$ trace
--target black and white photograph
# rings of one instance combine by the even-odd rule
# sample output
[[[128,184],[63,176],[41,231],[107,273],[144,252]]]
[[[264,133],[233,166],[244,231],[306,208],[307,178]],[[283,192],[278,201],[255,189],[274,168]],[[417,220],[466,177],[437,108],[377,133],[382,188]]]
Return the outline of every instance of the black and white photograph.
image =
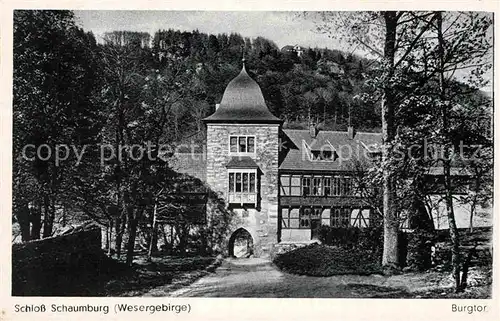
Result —
[[[494,12],[478,11],[289,11],[79,10],[26,8],[13,10],[12,125],[12,188],[11,239],[11,297],[89,297],[414,299],[491,299],[493,286],[494,120],[493,96]],[[46,305],[53,313],[86,312],[106,307],[71,301],[64,305]],[[484,305],[454,305],[455,312],[470,316],[487,311]]]

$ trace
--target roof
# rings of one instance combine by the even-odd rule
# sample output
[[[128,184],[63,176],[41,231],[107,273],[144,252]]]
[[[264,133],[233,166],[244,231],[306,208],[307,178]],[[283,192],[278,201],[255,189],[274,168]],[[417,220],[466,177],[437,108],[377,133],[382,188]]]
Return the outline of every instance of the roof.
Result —
[[[279,168],[280,170],[323,171],[347,171],[352,170],[356,160],[362,161],[371,159],[370,157],[375,153],[379,153],[382,141],[382,137],[381,133],[373,133],[359,132],[355,133],[354,138],[350,139],[347,132],[333,131],[319,131],[314,139],[310,135],[309,130],[283,129],[285,144],[281,152],[284,155]],[[313,150],[319,151],[323,149],[325,151],[335,151],[338,157],[335,161],[314,161],[309,158],[310,151]]]
[[[206,181],[206,168],[207,170],[206,161],[206,155],[201,153],[176,153],[170,160],[170,164],[172,169],[176,172],[189,175],[197,178],[203,181]]]
[[[234,169],[240,168],[238,169],[247,168],[259,168],[258,166],[252,158],[247,156],[244,156],[240,157],[232,157],[228,164],[227,163],[226,168],[236,168]]]
[[[230,81],[225,90],[219,107],[212,115],[204,119],[205,122],[230,123],[281,123],[281,120],[272,114],[269,110],[266,104],[260,86],[248,75],[244,64],[241,72],[234,79]]]

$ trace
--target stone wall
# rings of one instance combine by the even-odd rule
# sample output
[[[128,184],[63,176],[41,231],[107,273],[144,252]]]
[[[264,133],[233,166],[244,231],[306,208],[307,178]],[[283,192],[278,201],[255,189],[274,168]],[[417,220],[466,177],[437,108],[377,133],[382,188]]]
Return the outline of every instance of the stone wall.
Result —
[[[260,170],[259,180],[260,184],[258,191],[261,198],[257,209],[253,209],[243,212],[235,209],[234,214],[238,217],[234,221],[233,231],[241,227],[247,229],[254,239],[255,256],[268,256],[272,245],[277,242],[278,198],[278,169],[279,125],[259,124],[261,125],[207,124],[207,182],[214,191],[220,193],[224,199],[228,200],[228,171],[226,167],[232,156],[229,155],[229,135],[254,135],[256,139],[255,143],[256,155],[254,159]]]
[[[12,245],[12,296],[28,296],[59,295],[64,292],[70,292],[74,284],[84,279],[86,274],[99,274],[102,261],[106,258],[102,252],[101,245],[101,231],[99,227],[94,226],[87,229],[68,234],[25,243]]]

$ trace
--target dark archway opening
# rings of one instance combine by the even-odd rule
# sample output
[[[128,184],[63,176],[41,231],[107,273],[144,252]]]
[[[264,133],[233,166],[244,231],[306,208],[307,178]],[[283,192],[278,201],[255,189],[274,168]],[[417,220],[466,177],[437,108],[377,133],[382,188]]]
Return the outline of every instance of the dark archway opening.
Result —
[[[239,258],[247,258],[254,254],[253,239],[251,235],[247,230],[243,228],[239,228],[232,234],[229,240],[228,248],[229,256]]]

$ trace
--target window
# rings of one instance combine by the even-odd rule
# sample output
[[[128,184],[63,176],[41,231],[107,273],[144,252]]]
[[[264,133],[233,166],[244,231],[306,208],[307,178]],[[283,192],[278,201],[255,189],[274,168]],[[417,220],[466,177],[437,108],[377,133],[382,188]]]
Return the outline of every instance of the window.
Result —
[[[251,193],[255,193],[256,191],[256,183],[255,185],[256,179],[256,174],[254,173],[250,173],[249,178],[250,178],[249,185],[249,192]]]
[[[230,152],[232,153],[236,153],[237,151],[237,137],[233,136],[231,136],[230,139]]]
[[[281,228],[284,229],[298,229],[299,227],[299,208],[284,208],[282,209],[282,213]]]
[[[322,177],[314,177],[313,180],[313,184],[312,195],[317,196],[323,196],[322,191],[323,190],[322,185]]]
[[[331,216],[331,212],[330,208],[324,208],[323,210],[322,208],[321,220],[321,224],[323,225],[330,226],[331,222],[330,223]]]
[[[299,228],[302,229],[306,229],[310,228],[310,221],[312,209],[308,207],[304,207],[306,208],[302,208],[300,212],[300,223]]]
[[[246,137],[239,137],[238,142],[239,140],[239,147],[238,151],[241,153],[243,153],[247,152],[247,141]]]
[[[290,195],[295,196],[300,196],[301,194],[301,180],[300,176],[296,175],[292,175],[291,177],[290,188]]]
[[[302,194],[303,196],[307,196],[310,195],[311,178],[309,177],[303,177],[302,180]]]
[[[255,151],[255,142],[254,144],[255,138],[253,137],[248,137],[248,153],[254,153]]]
[[[241,173],[237,172],[229,173],[229,193],[255,193],[256,189],[256,177],[255,173],[247,172],[243,172]]]
[[[314,161],[330,161],[330,162],[334,161],[334,152],[330,150],[312,150],[311,153],[311,160]]]
[[[369,227],[370,225],[370,209],[363,209],[357,208],[352,210],[350,214],[351,222],[351,226],[363,228],[364,227]]]
[[[246,153],[255,153],[255,137],[253,136],[230,136],[229,143],[230,141],[230,153],[235,153],[239,154]]]
[[[322,208],[320,207],[317,207],[313,208],[313,209],[311,213],[311,219],[321,219],[322,212]]]
[[[352,179],[349,177],[344,177],[343,180],[343,194],[341,195],[352,195]]]
[[[320,176],[280,175],[280,191],[283,196],[347,196],[354,195],[353,182],[352,177],[326,176]]]
[[[314,229],[315,224],[318,224],[335,227],[358,227],[362,228],[370,226],[370,209],[366,208],[334,207],[327,207],[312,206],[308,207],[303,207],[299,209],[298,207],[286,207],[281,209],[281,229]]]
[[[333,177],[332,182],[332,195],[337,196],[341,195],[340,184],[340,178],[338,177]]]
[[[280,178],[281,191],[282,195],[286,196],[290,195],[290,182],[291,176],[289,175],[281,175]]]
[[[332,208],[331,213],[331,226],[334,227],[349,227],[350,218],[351,210],[348,208],[340,208],[336,207],[338,208]]]
[[[257,195],[258,190],[256,169],[229,169],[228,190],[228,204],[240,204],[241,207],[245,204],[252,204],[256,205],[258,200]]]
[[[299,220],[300,212],[299,208],[291,208],[289,211],[290,228],[299,228]]]
[[[330,196],[331,194],[331,178],[329,177],[324,177],[324,184],[323,182],[324,190],[324,195],[326,196]]]
[[[352,178],[350,177],[333,177],[331,181],[331,195],[336,196],[346,196],[353,195],[353,187]]]
[[[234,192],[235,190],[235,173],[229,173],[229,190],[230,192]]]
[[[249,173],[242,173],[243,181],[243,187],[242,191],[244,192],[248,192],[249,190],[249,183],[248,179]]]
[[[242,192],[241,178],[242,174],[240,173],[235,173],[236,177],[235,192]]]

